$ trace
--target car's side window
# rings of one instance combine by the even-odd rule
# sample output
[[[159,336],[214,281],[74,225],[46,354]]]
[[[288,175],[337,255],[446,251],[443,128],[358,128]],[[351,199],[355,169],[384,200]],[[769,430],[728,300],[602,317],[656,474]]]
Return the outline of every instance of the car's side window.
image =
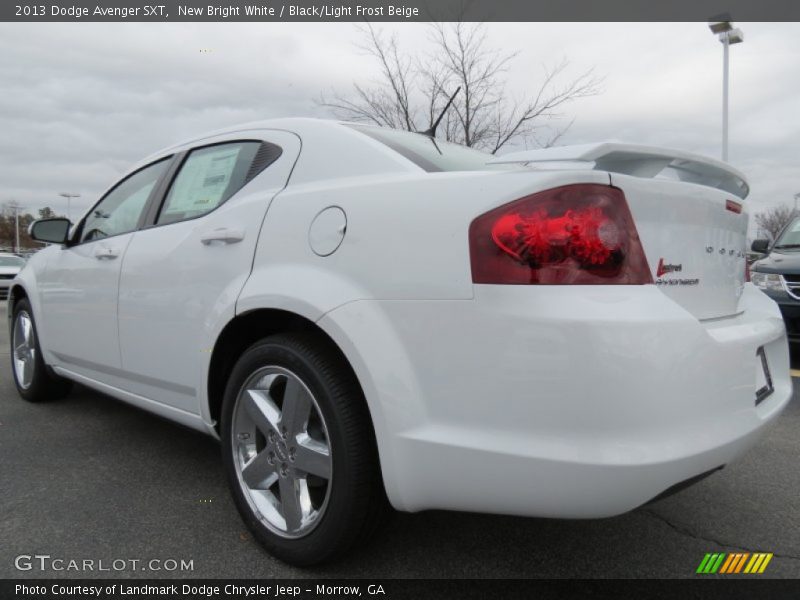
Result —
[[[250,169],[263,144],[254,141],[227,143],[196,149],[188,154],[172,184],[156,221],[157,224],[166,224],[198,217],[213,210],[228,199],[247,182]]]
[[[148,199],[154,187],[166,170],[169,164],[169,159],[164,159],[138,171],[119,184],[100,201],[87,216],[81,228],[79,243],[96,240],[133,231],[137,228],[139,221]]]

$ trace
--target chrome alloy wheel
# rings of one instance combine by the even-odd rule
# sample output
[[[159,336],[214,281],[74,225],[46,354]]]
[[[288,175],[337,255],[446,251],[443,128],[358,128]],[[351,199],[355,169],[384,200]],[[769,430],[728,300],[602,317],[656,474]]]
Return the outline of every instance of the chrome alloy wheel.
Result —
[[[240,486],[256,516],[270,530],[285,538],[299,538],[309,533],[318,523],[325,511],[330,493],[332,477],[332,462],[328,431],[321,411],[312,393],[297,375],[281,367],[270,366],[259,369],[248,378],[239,392],[233,412],[231,439],[234,462]]]
[[[29,314],[25,310],[18,312],[14,325],[12,342],[13,346],[13,365],[15,376],[20,387],[26,390],[31,386],[35,369],[36,353],[35,334],[32,321]]]

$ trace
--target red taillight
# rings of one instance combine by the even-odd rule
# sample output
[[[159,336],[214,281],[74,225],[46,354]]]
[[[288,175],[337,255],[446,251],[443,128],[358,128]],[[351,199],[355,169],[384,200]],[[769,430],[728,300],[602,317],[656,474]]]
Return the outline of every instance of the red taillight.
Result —
[[[742,206],[740,203],[730,200],[726,200],[726,210],[733,212],[737,214],[741,214],[742,210]]]
[[[625,198],[620,189],[600,184],[575,184],[552,189],[528,196],[493,210],[475,219],[470,225],[469,238],[473,282],[487,284],[644,284],[654,282]]]

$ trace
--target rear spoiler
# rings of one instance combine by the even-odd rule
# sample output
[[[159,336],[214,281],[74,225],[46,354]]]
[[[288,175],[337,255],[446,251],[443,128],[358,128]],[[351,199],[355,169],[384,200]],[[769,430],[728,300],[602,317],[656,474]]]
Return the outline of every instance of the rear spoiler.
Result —
[[[660,175],[719,189],[734,194],[743,200],[749,194],[749,186],[743,174],[726,163],[711,158],[682,151],[642,145],[608,142],[594,144],[555,147],[511,153],[494,158],[489,164],[564,162],[594,162],[593,169],[647,178],[654,178]]]

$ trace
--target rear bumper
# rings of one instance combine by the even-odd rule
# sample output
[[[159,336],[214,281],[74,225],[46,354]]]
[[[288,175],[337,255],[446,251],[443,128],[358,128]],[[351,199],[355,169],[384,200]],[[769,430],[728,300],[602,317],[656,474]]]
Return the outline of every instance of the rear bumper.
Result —
[[[331,332],[349,356],[365,390],[375,422],[387,490],[396,508],[412,511],[435,508],[552,517],[608,517],[640,506],[678,483],[733,461],[755,443],[792,397],[787,340],[780,313],[774,303],[748,283],[735,317],[701,323],[653,286],[585,287],[476,286],[474,299],[462,301],[367,301],[350,303],[326,315],[319,323]],[[775,391],[756,407],[757,349],[765,347]]]

